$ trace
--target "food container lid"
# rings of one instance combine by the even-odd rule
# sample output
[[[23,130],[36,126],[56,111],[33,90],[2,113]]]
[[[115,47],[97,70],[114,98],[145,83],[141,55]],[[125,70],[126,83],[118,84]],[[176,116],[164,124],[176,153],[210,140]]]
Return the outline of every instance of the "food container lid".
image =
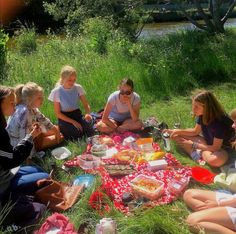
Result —
[[[59,148],[54,148],[56,149],[52,150],[51,154],[58,160],[62,160],[68,158],[70,155],[71,157],[71,152],[65,147],[57,147]]]

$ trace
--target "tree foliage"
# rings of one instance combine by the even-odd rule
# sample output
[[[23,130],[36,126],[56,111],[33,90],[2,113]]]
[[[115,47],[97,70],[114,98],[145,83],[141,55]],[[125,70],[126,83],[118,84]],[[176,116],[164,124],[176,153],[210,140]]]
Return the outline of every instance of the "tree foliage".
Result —
[[[225,23],[236,5],[236,0],[210,0],[206,1],[192,0],[193,1],[185,0],[174,0],[170,2],[176,3],[177,6],[183,11],[185,15],[189,20],[190,22],[200,29],[207,31],[211,33],[224,33],[225,29],[224,28]],[[188,6],[192,8],[193,7],[195,8],[198,15],[204,21],[200,23],[197,21],[191,16],[189,14],[187,10]]]
[[[123,30],[123,32],[132,37],[136,37],[139,31],[138,29],[145,19],[145,12],[142,7],[143,5],[143,0],[85,0],[57,0],[53,1],[48,1],[44,3],[45,10],[57,20],[64,20],[67,27],[75,32],[81,29],[81,27],[87,18],[102,17],[111,18],[111,21],[115,27]]]
[[[6,44],[9,38],[7,34],[3,33],[5,32],[0,28],[0,80],[4,79],[4,78],[6,75],[6,57],[7,53]]]

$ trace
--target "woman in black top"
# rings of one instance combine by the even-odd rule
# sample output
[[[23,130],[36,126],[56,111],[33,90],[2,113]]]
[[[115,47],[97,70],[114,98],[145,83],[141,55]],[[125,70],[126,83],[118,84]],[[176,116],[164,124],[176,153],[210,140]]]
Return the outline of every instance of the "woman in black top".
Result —
[[[226,163],[232,153],[232,147],[230,143],[231,138],[234,136],[234,130],[232,127],[233,122],[226,113],[225,111],[214,95],[210,91],[202,90],[197,93],[192,99],[192,109],[193,113],[196,118],[196,123],[194,128],[182,129],[166,130],[171,134],[171,138],[174,139],[179,146],[196,161],[201,158],[205,161],[210,165],[214,167],[219,167]]]
[[[2,208],[7,201],[9,201],[9,197],[11,197],[15,203],[13,210],[16,210],[18,200],[18,194],[21,193],[33,195],[32,194],[36,191],[37,187],[36,183],[38,179],[48,178],[48,173],[43,172],[41,168],[33,166],[23,166],[16,168],[18,166],[30,155],[31,150],[33,146],[33,139],[41,133],[40,127],[36,126],[32,126],[32,130],[14,149],[11,145],[9,136],[5,128],[6,124],[5,116],[9,116],[13,114],[15,109],[15,95],[13,89],[4,86],[0,86],[0,140],[1,138],[0,147],[0,211],[2,211]],[[10,220],[14,221],[13,217],[9,218],[8,216],[8,221]],[[14,213],[14,216],[19,217],[21,216]],[[21,219],[27,218],[27,216],[22,216]],[[21,210],[22,214],[24,213],[24,210]],[[14,172],[10,169],[14,168]]]

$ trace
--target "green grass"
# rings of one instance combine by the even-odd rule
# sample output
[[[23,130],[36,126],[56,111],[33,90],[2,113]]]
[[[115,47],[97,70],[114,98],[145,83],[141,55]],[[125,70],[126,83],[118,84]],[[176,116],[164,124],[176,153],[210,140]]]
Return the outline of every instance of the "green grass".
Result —
[[[132,77],[135,83],[135,89],[141,95],[142,103],[141,116],[144,120],[147,116],[155,116],[161,121],[166,121],[171,128],[175,122],[180,122],[182,128],[194,126],[194,120],[191,116],[191,91],[195,88],[207,88],[213,91],[228,111],[235,107],[236,99],[236,86],[234,82],[236,71],[236,48],[235,31],[231,30],[226,34],[214,37],[198,32],[178,32],[169,36],[152,40],[141,41],[133,44],[123,38],[115,39],[107,43],[107,54],[98,54],[89,47],[87,42],[83,37],[62,39],[54,36],[42,39],[37,39],[37,50],[29,54],[21,54],[19,49],[12,47],[8,52],[8,78],[1,82],[13,86],[19,83],[34,81],[43,87],[45,91],[45,101],[41,110],[47,116],[56,121],[52,103],[47,100],[48,95],[58,79],[61,67],[65,64],[69,64],[75,67],[78,73],[78,82],[82,84],[87,92],[87,97],[94,112],[103,107],[109,94],[116,89],[120,79],[125,76]],[[137,209],[132,216],[126,216],[114,209],[107,216],[114,218],[118,226],[118,233],[127,234],[135,233],[140,234],[163,234],[189,233],[184,220],[189,212],[181,199],[172,204],[158,207],[148,210]],[[87,201],[90,195],[101,182],[98,176],[94,186],[85,192],[77,204],[71,209],[65,213],[74,224],[77,229],[82,222],[90,222],[90,233],[94,233],[95,225],[101,217],[93,210],[89,206]],[[72,152],[73,157],[84,151],[86,145],[84,141],[65,144]],[[176,151],[172,144],[172,153],[185,165],[196,165],[190,159]],[[45,170],[50,171],[50,163],[55,161],[48,150],[46,159],[38,162]],[[79,169],[72,169],[73,176],[84,173]],[[60,173],[57,179],[69,179]],[[199,186],[191,182],[191,187]],[[216,186],[210,186],[213,190]],[[57,162],[59,166],[63,163]]]

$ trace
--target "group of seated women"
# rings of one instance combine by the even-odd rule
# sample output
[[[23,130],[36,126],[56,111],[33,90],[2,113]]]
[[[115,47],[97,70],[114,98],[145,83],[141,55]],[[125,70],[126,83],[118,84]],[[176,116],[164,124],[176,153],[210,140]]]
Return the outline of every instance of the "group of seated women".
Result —
[[[56,145],[64,140],[75,140],[84,136],[88,137],[94,135],[94,129],[90,106],[87,100],[84,88],[76,82],[77,78],[76,70],[72,67],[67,65],[62,68],[59,80],[47,99],[53,102],[55,114],[58,120],[58,125],[55,125],[39,111],[43,101],[43,88],[32,82],[16,86],[15,89],[0,85],[0,134],[1,138],[0,149],[0,199],[2,208],[10,194],[14,194],[13,198],[20,193],[34,194],[37,189],[36,180],[49,177],[47,173],[37,166],[21,166],[24,161],[37,152]],[[209,91],[201,90],[192,97],[192,111],[196,119],[195,127],[187,129],[167,129],[163,131],[170,133],[171,139],[189,155],[194,161],[201,158],[213,167],[219,167],[232,160],[235,144],[231,142],[235,135],[236,125],[236,110],[233,111],[230,118],[213,94]],[[190,215],[187,220],[193,231],[203,228],[208,232],[221,233],[232,233],[236,226],[236,209],[234,208],[235,196],[211,191],[187,190],[184,195],[184,202],[196,212]],[[143,125],[139,115],[140,109],[140,97],[134,90],[134,84],[131,79],[126,78],[121,80],[117,90],[109,96],[101,119],[96,125],[97,130],[102,133],[109,134],[115,132],[142,130]],[[83,114],[77,104],[81,101],[86,114]],[[13,199],[16,203],[15,208],[17,208],[17,199]],[[5,116],[10,116],[6,122]],[[42,205],[41,210],[45,209]]]

